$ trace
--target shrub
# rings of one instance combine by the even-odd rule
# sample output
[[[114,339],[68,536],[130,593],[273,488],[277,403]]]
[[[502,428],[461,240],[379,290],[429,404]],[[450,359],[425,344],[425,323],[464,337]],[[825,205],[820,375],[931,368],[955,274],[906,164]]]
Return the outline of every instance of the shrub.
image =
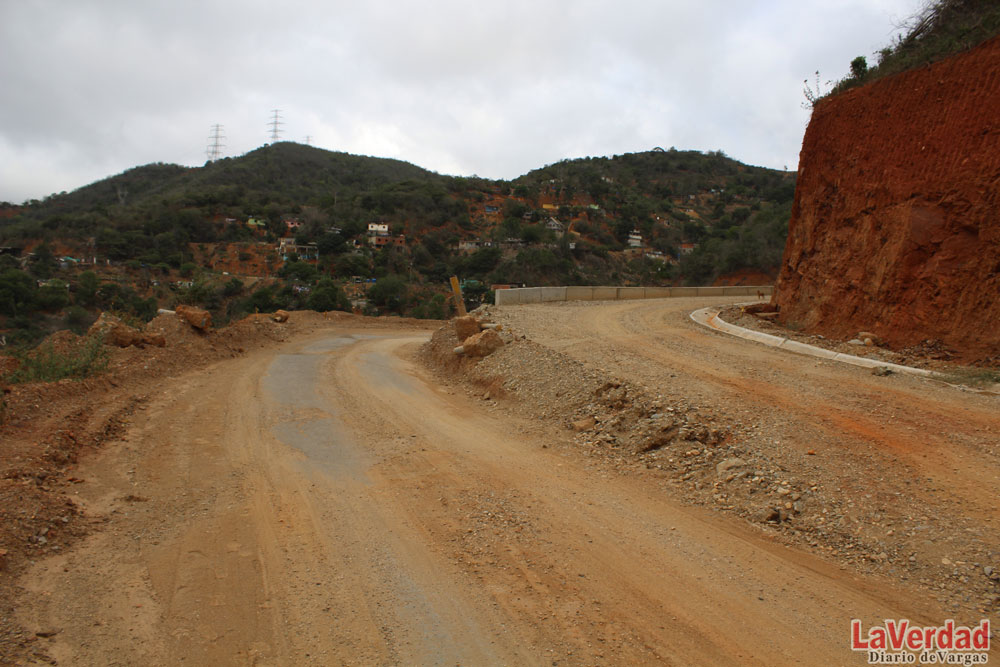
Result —
[[[309,309],[321,312],[336,310],[347,311],[349,312],[351,308],[350,303],[343,291],[331,279],[322,279],[306,300],[306,304]]]
[[[375,305],[386,310],[399,312],[406,300],[408,289],[405,279],[397,275],[390,275],[377,281],[368,291],[368,299]]]
[[[99,337],[90,337],[67,351],[56,350],[52,344],[43,344],[30,353],[20,353],[16,355],[19,360],[19,367],[7,376],[6,380],[11,383],[36,382],[50,382],[66,379],[83,379],[105,370],[108,363],[107,349]]]
[[[65,312],[65,321],[67,326],[77,334],[81,334],[84,328],[89,324],[90,316],[87,310],[79,306],[74,305],[67,308]]]

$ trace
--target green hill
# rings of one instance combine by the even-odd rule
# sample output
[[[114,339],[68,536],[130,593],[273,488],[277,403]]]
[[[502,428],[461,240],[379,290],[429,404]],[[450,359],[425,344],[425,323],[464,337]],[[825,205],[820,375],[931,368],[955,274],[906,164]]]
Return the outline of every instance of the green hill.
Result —
[[[796,174],[742,164],[720,152],[661,150],[602,158],[568,160],[540,168],[511,181],[444,176],[401,161],[337,153],[291,143],[280,143],[195,168],[151,164],[21,207],[0,207],[0,247],[14,248],[0,258],[0,317],[15,318],[19,328],[30,326],[32,313],[45,312],[54,317],[70,303],[87,308],[116,308],[145,318],[158,307],[184,301],[211,307],[221,319],[257,309],[305,307],[320,278],[338,280],[351,291],[358,278],[386,281],[369,302],[379,309],[422,315],[442,315],[442,302],[436,297],[451,274],[475,281],[484,290],[491,284],[705,284],[741,271],[761,282],[776,273],[787,232]],[[392,236],[380,250],[373,246],[366,227],[372,222],[388,224]],[[36,291],[27,275],[36,279],[55,278],[69,284],[68,298],[58,286]],[[279,239],[294,232],[297,251],[278,256]],[[84,298],[79,298],[79,274],[88,269],[97,274],[97,286],[89,277]],[[326,281],[324,303],[345,303]],[[308,261],[295,261],[303,248]]]

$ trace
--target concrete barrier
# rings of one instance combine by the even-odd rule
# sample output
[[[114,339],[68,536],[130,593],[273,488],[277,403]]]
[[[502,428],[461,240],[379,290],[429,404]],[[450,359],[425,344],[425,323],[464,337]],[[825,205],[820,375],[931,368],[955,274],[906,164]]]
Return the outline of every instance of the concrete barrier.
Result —
[[[617,300],[618,288],[614,287],[593,287],[593,300]]]
[[[577,300],[582,301],[587,301],[594,300],[594,287],[576,286],[572,286],[570,287],[566,287],[566,292],[565,297],[567,301]]]
[[[755,297],[759,291],[769,297],[774,289],[770,285],[764,286],[683,287],[618,287],[596,286],[541,287],[495,290],[495,306],[564,301],[628,300],[658,298],[733,296],[742,296]]]
[[[567,287],[542,287],[538,288],[540,295],[540,302],[567,301]]]
[[[644,287],[619,287],[617,290],[617,299],[620,300],[643,299],[646,297],[646,291]]]

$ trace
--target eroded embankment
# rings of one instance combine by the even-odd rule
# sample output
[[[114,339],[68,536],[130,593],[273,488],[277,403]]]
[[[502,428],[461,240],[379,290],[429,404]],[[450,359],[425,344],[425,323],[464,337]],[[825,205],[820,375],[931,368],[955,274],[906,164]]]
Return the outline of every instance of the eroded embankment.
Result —
[[[780,306],[783,324],[835,337],[851,337],[859,331],[871,331],[893,346],[904,347],[936,338],[956,350],[966,361],[1000,356],[1000,222],[996,214],[1000,198],[1000,37],[972,51],[939,63],[882,80],[817,103],[803,142],[796,194],[785,253],[773,301]]]

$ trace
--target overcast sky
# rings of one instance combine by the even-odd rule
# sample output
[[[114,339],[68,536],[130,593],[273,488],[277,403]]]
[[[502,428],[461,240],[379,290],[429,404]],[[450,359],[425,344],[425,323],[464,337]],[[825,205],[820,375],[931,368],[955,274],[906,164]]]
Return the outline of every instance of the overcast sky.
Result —
[[[19,202],[73,189],[143,163],[204,164],[212,125],[222,124],[226,156],[237,156],[268,143],[270,110],[280,108],[281,138],[332,150],[405,160],[440,173],[510,179],[560,159],[641,151],[655,147],[720,151],[749,164],[795,170],[809,112],[801,107],[803,80],[818,69],[823,83],[844,77],[854,56],[872,57],[924,3],[920,0],[519,0],[488,3],[465,0],[266,1],[262,0],[0,0],[0,201]]]

